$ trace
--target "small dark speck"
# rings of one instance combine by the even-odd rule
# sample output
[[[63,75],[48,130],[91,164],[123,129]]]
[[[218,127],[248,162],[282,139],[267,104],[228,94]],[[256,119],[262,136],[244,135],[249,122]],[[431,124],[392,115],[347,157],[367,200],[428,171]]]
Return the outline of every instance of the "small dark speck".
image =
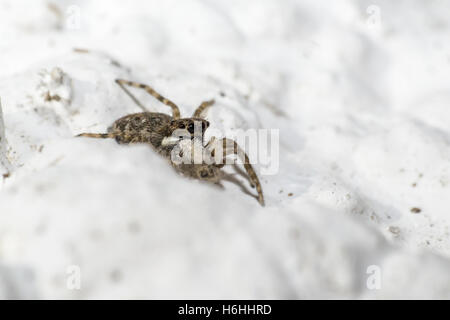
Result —
[[[6,173],[5,173],[2,175],[4,179],[6,179],[10,177],[10,173],[8,172]]]
[[[420,208],[414,207],[413,209],[412,207],[410,211],[413,213],[417,214],[421,212],[422,210]]]
[[[89,53],[89,50],[81,48],[73,48],[73,51],[77,53]]]
[[[293,196],[293,193],[288,193],[289,198],[290,197]]]
[[[227,95],[222,91],[219,93],[221,97],[225,97]]]
[[[399,228],[395,226],[390,226],[388,229],[391,233],[397,236],[400,234],[400,228]]]
[[[412,187],[416,187],[417,185],[417,183],[413,183],[412,186]]]
[[[120,63],[114,60],[110,60],[111,65],[121,68],[119,67],[122,67]]]

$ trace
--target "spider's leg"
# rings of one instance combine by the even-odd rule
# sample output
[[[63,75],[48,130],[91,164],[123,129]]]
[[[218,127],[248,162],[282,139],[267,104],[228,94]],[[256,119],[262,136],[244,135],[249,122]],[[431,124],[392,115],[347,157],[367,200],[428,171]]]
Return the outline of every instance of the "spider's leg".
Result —
[[[115,138],[115,135],[111,133],[82,133],[75,136],[77,137],[81,137],[98,138],[104,139],[109,138]]]
[[[127,89],[121,81],[116,80],[116,82],[122,89],[136,104],[137,105],[145,112],[149,112],[148,111],[138,99]]]
[[[200,104],[200,105],[195,111],[193,115],[194,118],[202,118],[202,116],[201,116],[205,109],[206,109],[211,106],[215,103],[215,100],[208,100],[210,101],[205,101]]]
[[[126,85],[134,87],[143,89],[148,93],[157,99],[161,102],[170,107],[171,107],[172,111],[172,116],[175,120],[180,118],[180,112],[178,107],[171,101],[162,96],[154,90],[154,89],[147,85],[134,82],[121,79],[117,79],[114,81],[120,85]]]
[[[216,164],[219,168],[223,167],[226,163],[226,157],[233,154],[237,155],[243,163],[245,169],[249,177],[250,184],[255,187],[258,193],[258,200],[261,205],[264,206],[264,198],[261,185],[259,180],[253,168],[250,163],[249,159],[247,155],[239,146],[236,141],[226,138],[222,138],[219,142],[221,141],[222,145],[223,156],[222,163]],[[214,140],[206,145],[208,147],[215,141]]]

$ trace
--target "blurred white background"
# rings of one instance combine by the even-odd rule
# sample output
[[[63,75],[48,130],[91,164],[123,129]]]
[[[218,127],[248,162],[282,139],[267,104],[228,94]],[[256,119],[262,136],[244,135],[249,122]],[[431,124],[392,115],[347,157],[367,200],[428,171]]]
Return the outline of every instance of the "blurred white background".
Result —
[[[450,4],[446,1],[268,1],[78,1],[0,1],[0,87],[7,145],[1,149],[0,171],[6,174],[0,187],[0,298],[358,298],[450,298],[450,249],[448,200],[450,196],[450,70],[449,24]],[[183,115],[189,115],[201,101],[215,97],[216,105],[207,113],[212,127],[231,134],[238,129],[280,129],[280,167],[275,175],[260,176],[266,199],[265,209],[235,184],[225,183],[224,190],[180,177],[147,146],[124,147],[108,140],[73,139],[74,135],[83,131],[102,132],[119,117],[139,110],[113,82],[118,77],[148,83],[180,106]],[[144,94],[136,92],[150,109],[167,113],[167,108]],[[46,101],[46,92],[61,96],[60,101]]]

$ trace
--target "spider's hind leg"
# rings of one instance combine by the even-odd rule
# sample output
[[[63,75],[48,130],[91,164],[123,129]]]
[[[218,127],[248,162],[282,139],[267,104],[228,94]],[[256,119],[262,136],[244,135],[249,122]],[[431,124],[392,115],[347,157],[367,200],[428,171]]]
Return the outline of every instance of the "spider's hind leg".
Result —
[[[115,138],[115,135],[111,133],[82,133],[75,136],[78,137],[82,137],[97,138],[104,139],[111,138]]]
[[[140,101],[124,86],[123,81],[123,80],[116,79],[116,82],[121,88],[133,101],[137,105],[145,112],[149,112],[148,111]]]
[[[164,104],[168,106],[172,109],[172,116],[175,120],[180,118],[180,112],[178,106],[174,103],[161,95],[148,85],[137,83],[138,82],[129,81],[121,79],[116,79],[115,81],[123,88],[128,95],[133,96],[129,92],[129,91],[125,89],[124,85],[126,85],[137,88],[143,89],[148,93]],[[133,97],[132,98],[136,103],[137,99]]]

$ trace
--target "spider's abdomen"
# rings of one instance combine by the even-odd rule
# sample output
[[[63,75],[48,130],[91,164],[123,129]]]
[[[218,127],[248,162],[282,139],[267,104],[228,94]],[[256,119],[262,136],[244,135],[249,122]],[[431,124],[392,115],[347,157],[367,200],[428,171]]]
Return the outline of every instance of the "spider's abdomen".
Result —
[[[162,139],[168,134],[168,130],[169,124],[172,119],[173,118],[168,115],[161,113],[144,112],[142,113],[130,114],[115,121],[109,129],[108,127],[108,133],[113,133],[117,142],[121,144],[140,143],[144,143],[151,144],[154,148],[158,149],[160,148]]]

